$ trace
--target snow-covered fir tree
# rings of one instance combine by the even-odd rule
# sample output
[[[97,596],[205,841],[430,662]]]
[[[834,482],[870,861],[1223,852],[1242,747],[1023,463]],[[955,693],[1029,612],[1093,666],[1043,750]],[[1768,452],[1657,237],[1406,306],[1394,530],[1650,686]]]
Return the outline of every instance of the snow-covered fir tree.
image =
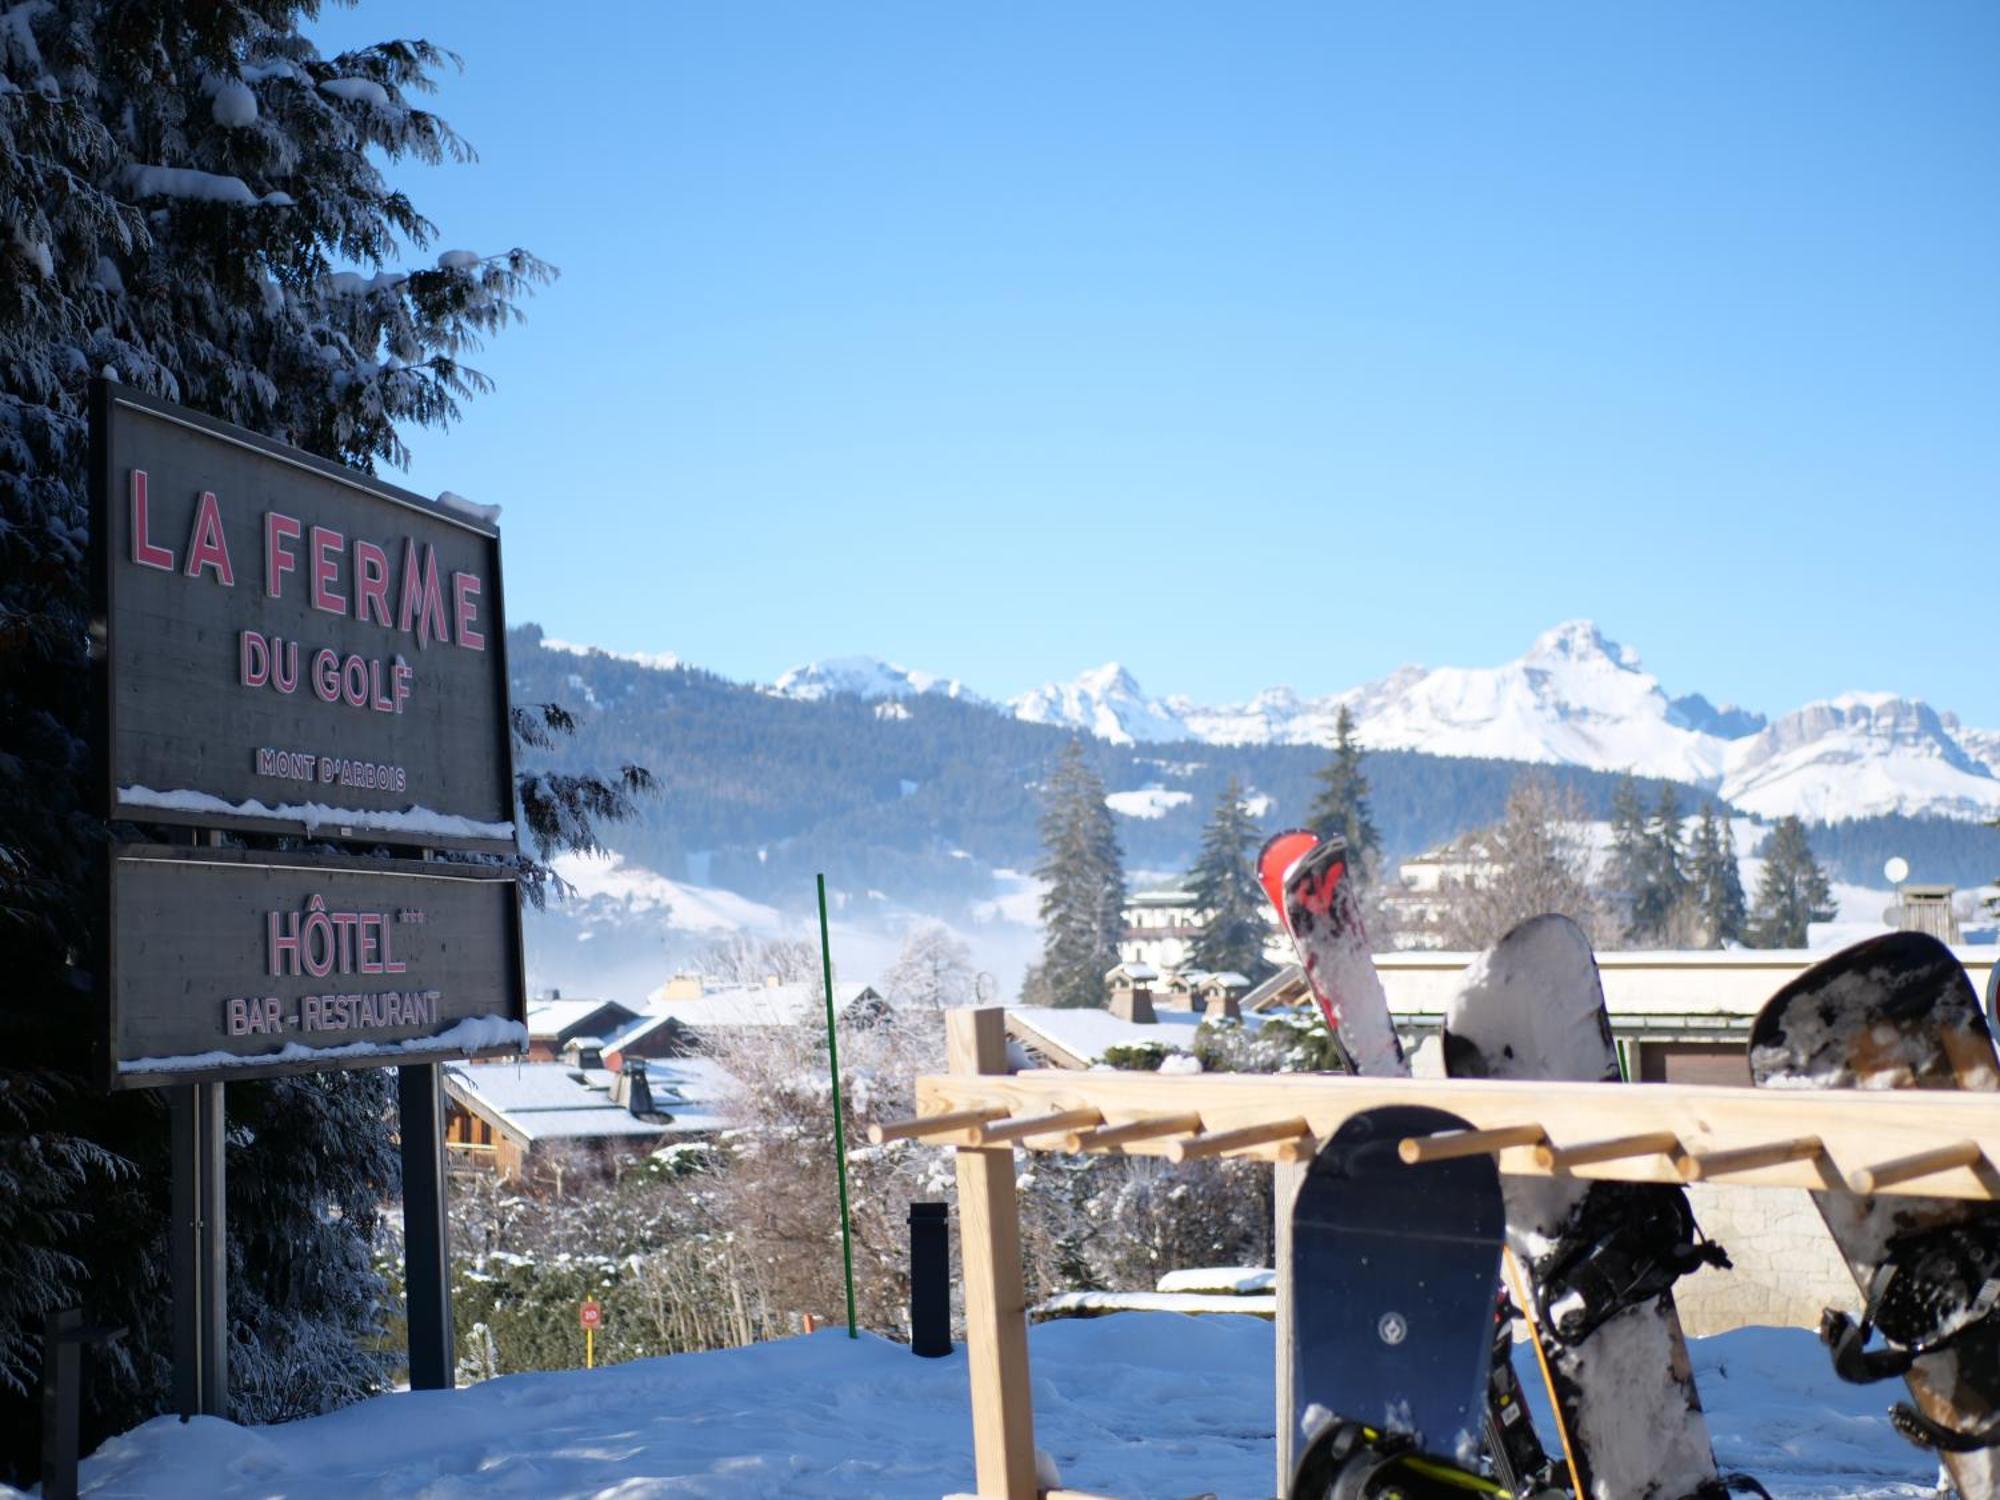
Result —
[[[1343,703],[1336,718],[1336,740],[1329,763],[1314,775],[1320,786],[1307,817],[1307,825],[1323,837],[1339,836],[1345,840],[1349,853],[1350,876],[1363,886],[1372,878],[1380,852],[1380,836],[1372,817],[1368,782],[1362,768],[1362,753],[1353,736],[1354,722],[1350,709]]]
[[[1636,914],[1648,876],[1648,845],[1645,817],[1634,778],[1628,774],[1620,779],[1613,793],[1610,826],[1610,848],[1602,879],[1609,899],[1615,908],[1625,937],[1631,941],[1637,928]]]
[[[1746,918],[1746,901],[1735,852],[1733,827],[1726,813],[1719,820],[1714,802],[1705,803],[1689,849],[1689,900],[1696,914],[1697,939],[1703,947],[1719,948],[1742,940]]]
[[[1779,817],[1762,849],[1764,865],[1749,923],[1749,946],[1764,948],[1801,948],[1807,945],[1809,923],[1831,921],[1836,911],[1827,877],[1813,855],[1803,822],[1796,816]]]
[[[1234,971],[1255,982],[1269,970],[1263,952],[1270,928],[1264,914],[1269,904],[1259,885],[1253,863],[1260,836],[1257,825],[1245,807],[1240,782],[1231,775],[1204,829],[1198,856],[1188,875],[1188,884],[1205,924],[1192,943],[1191,962],[1208,971]]]
[[[1106,973],[1117,964],[1125,898],[1122,856],[1102,782],[1076,739],[1070,739],[1044,789],[1040,833],[1045,856],[1034,872],[1047,885],[1039,907],[1044,930],[1043,956],[1023,980],[1023,996],[1031,1003],[1070,1007],[1095,1007],[1104,1004]]]
[[[1645,826],[1645,880],[1637,896],[1633,913],[1635,929],[1650,945],[1676,945],[1679,935],[1676,929],[1686,913],[1689,884],[1681,835],[1681,811],[1677,794],[1671,784],[1661,785],[1658,801]]]
[[[359,468],[405,460],[399,426],[446,424],[486,381],[462,362],[551,271],[524,250],[430,252],[435,230],[382,170],[398,161],[468,160],[470,149],[418,101],[451,56],[421,41],[395,41],[326,58],[300,28],[318,11],[314,0],[221,0],[195,7],[152,0],[0,0],[0,724],[0,900],[11,1000],[0,1012],[0,1477],[25,1478],[35,1465],[40,1316],[52,1306],[83,1304],[89,1321],[130,1327],[128,1337],[89,1364],[85,1443],[151,1415],[168,1403],[168,1299],[163,1295],[167,1173],[163,1096],[149,1091],[103,1099],[81,1087],[92,907],[89,869],[105,835],[88,814],[86,413],[89,380],[104,375]],[[387,1073],[362,1071],[231,1086],[228,1092],[233,1412],[257,1420],[315,1411],[378,1388],[391,1357],[378,1346],[383,1309],[368,1250],[380,1206],[398,1190]],[[523,819],[540,851],[586,840],[590,815],[617,815],[644,777],[528,779]],[[541,707],[516,726],[559,734],[564,716]]]

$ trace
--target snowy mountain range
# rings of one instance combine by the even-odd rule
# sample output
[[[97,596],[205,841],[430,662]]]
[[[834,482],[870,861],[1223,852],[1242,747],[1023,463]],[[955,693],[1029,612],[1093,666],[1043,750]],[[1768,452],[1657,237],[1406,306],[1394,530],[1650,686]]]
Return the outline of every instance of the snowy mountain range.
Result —
[[[870,657],[846,657],[817,662],[784,672],[770,688],[776,695],[817,702],[835,694],[852,694],[869,700],[895,700],[934,693],[950,698],[973,698],[956,679],[947,679]]]
[[[1634,772],[1698,784],[1751,813],[1828,821],[1893,813],[1987,819],[2000,813],[2000,730],[1975,730],[1919,701],[1885,693],[1850,693],[1804,706],[1775,720],[1693,694],[1670,698],[1632,650],[1609,640],[1590,622],[1576,619],[1545,632],[1517,659],[1492,667],[1403,667],[1378,680],[1317,698],[1275,686],[1238,705],[1204,706],[1180,696],[1152,697],[1116,662],[1023,694],[1006,705],[1022,721],[1079,729],[1116,744],[1192,741],[1221,745],[1331,744],[1340,708],[1349,708],[1364,746]],[[843,691],[884,699],[937,691],[972,697],[958,682],[860,657],[786,672],[771,691],[806,699]]]

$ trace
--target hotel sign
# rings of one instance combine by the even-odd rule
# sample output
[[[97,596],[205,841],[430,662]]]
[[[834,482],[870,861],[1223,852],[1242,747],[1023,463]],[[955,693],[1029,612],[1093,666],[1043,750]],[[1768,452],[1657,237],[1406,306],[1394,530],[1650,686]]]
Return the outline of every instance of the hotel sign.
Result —
[[[516,849],[498,532],[490,521],[111,383],[98,382],[93,413],[93,572],[103,660],[100,732],[109,815],[131,820],[510,853]]]
[[[257,1077],[286,1072],[432,1062],[482,1053],[520,1051],[524,1000],[520,916],[514,872],[498,866],[160,846],[125,846],[111,856],[108,946],[109,1082],[116,1088]]]

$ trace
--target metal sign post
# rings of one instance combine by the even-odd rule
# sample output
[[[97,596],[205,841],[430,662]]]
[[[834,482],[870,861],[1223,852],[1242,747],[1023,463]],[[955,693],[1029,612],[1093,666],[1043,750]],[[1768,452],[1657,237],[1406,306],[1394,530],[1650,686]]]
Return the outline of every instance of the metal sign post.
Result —
[[[174,1304],[175,1384],[177,1408],[184,1419],[197,1415],[228,1416],[224,1098],[221,1083],[200,1083],[170,1089],[171,1215],[171,1269]]]

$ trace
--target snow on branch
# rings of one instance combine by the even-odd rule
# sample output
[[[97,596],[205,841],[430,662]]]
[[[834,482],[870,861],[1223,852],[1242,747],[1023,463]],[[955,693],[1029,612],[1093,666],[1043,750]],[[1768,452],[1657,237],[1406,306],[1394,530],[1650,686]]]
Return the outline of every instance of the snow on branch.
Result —
[[[152,165],[130,164],[124,169],[127,188],[137,197],[167,197],[250,206],[291,206],[294,201],[288,194],[274,191],[259,197],[238,177],[211,173],[195,169]]]

